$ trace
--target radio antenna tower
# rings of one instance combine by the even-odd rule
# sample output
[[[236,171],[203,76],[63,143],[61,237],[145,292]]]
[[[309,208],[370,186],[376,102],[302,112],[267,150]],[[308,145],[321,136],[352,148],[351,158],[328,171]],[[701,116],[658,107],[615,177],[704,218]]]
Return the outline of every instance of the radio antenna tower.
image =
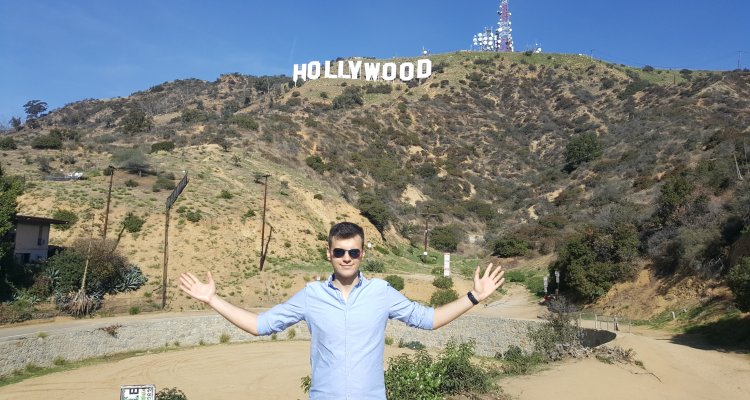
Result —
[[[500,4],[498,13],[499,19],[497,29],[486,28],[481,32],[474,35],[472,43],[474,48],[480,51],[499,52],[514,52],[512,36],[512,31],[510,18],[511,14],[508,7],[508,0],[500,0]]]
[[[501,52],[513,52],[514,50],[512,35],[512,30],[510,18],[511,14],[509,11],[508,0],[501,0],[498,13],[499,19],[497,33],[498,46],[496,51]]]

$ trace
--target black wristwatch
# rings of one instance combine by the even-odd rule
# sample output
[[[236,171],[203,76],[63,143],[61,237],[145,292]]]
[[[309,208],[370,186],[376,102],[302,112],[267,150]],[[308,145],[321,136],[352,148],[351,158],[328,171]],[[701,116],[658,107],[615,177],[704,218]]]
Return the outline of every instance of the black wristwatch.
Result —
[[[468,299],[470,300],[473,305],[478,305],[479,303],[479,302],[475,297],[471,291],[470,290],[467,294]]]

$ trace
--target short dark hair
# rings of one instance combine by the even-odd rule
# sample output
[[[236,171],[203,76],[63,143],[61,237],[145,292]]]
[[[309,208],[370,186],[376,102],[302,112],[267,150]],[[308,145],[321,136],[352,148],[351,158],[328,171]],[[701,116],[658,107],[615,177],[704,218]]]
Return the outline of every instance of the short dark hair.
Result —
[[[343,222],[333,225],[330,230],[327,241],[329,248],[332,244],[333,239],[348,239],[352,238],[356,236],[360,236],[364,246],[365,237],[363,228],[358,225],[354,223],[348,222]]]

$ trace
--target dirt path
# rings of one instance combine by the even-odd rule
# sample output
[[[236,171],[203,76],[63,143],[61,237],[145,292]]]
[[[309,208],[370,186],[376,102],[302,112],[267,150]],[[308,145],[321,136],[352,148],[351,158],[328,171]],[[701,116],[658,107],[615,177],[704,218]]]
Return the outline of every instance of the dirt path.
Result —
[[[53,397],[60,400],[87,398],[113,398],[121,385],[154,383],[158,388],[179,387],[191,399],[232,400],[242,398],[291,399],[305,398],[300,386],[300,378],[309,374],[309,342],[294,341],[290,342],[268,342],[201,347],[159,354],[146,354],[124,360],[43,376],[0,388],[0,400],[12,399],[41,400]],[[661,399],[709,399],[750,400],[750,356],[695,348],[674,343],[667,334],[647,331],[636,333],[621,333],[613,344],[635,350],[637,359],[644,363],[645,369],[634,365],[606,364],[594,359],[560,363],[532,376],[504,378],[500,383],[505,392],[519,399],[530,400],[555,398],[559,400],[602,399],[654,400]],[[544,311],[522,287],[509,285],[505,296],[485,306],[473,309],[471,313],[514,318],[533,319]],[[386,359],[402,351],[394,346],[386,346]]]

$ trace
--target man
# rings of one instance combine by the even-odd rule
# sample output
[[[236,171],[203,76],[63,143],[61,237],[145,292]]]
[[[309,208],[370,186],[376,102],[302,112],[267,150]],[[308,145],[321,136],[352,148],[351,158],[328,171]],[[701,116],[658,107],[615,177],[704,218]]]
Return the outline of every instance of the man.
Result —
[[[191,272],[180,275],[180,288],[194,298],[204,302],[238,327],[254,335],[267,335],[281,331],[301,320],[306,320],[311,336],[311,348],[312,384],[310,390],[310,399],[385,399],[385,389],[383,367],[385,327],[388,319],[396,319],[422,329],[437,329],[452,321],[489,296],[504,283],[504,273],[500,267],[493,269],[491,263],[480,278],[480,267],[475,270],[473,290],[453,302],[434,309],[409,300],[382,279],[366,279],[358,270],[364,255],[364,230],[359,226],[348,221],[333,225],[329,233],[327,255],[333,267],[333,273],[326,282],[312,282],[286,302],[258,315],[230,304],[216,294],[215,284],[209,271],[207,283],[200,282]]]

